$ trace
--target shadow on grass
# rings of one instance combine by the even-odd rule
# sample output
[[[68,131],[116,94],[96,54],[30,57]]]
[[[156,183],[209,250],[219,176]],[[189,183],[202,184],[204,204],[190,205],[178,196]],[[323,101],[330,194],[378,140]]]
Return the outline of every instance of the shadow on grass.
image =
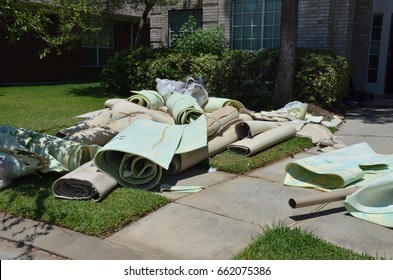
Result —
[[[100,83],[96,82],[97,83],[79,84],[71,88],[67,94],[78,96],[82,96],[93,97],[101,98],[109,95],[106,94],[104,89],[101,85]]]
[[[14,209],[16,213],[24,217],[41,220],[47,212],[45,201],[52,196],[51,185],[57,179],[63,175],[59,173],[52,172],[50,173],[46,173],[44,176],[37,174],[28,175],[14,180],[14,182],[8,187],[2,190],[3,198],[2,200],[5,205],[1,205],[3,209]],[[46,219],[49,224],[54,224],[59,217],[50,216]],[[35,199],[27,202],[24,198]],[[31,205],[33,201],[35,205]],[[11,191],[7,191],[8,188]]]

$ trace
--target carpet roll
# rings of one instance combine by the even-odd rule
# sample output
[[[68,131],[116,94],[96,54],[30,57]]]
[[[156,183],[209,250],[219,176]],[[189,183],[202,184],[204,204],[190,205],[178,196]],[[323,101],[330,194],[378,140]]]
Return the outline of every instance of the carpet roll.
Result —
[[[74,170],[61,177],[54,182],[52,186],[52,192],[55,197],[66,199],[87,200],[100,201],[113,189],[117,186],[117,182],[112,178],[105,174],[99,171],[95,165],[93,159]]]
[[[235,107],[238,111],[241,109],[245,108],[245,106],[239,101],[231,99],[225,98],[213,97],[209,97],[208,101],[209,102],[205,105],[204,110],[206,113],[210,113],[215,111],[226,106],[230,106]]]
[[[228,145],[228,149],[229,151],[244,155],[249,156],[263,150],[268,148],[289,138],[295,136],[296,132],[296,128],[291,125],[283,125],[285,126],[280,126],[259,134],[252,138],[246,138]]]

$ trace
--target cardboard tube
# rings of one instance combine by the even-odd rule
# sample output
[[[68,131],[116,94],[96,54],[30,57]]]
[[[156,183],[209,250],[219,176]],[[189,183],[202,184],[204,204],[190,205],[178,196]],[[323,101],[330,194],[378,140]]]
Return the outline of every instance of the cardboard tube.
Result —
[[[359,189],[358,187],[355,187],[351,188],[347,188],[339,190],[337,190],[325,193],[317,194],[299,198],[290,198],[288,202],[291,207],[295,209],[295,208],[299,208],[326,203],[343,200],[345,200],[346,196],[351,194],[355,192],[355,191]]]

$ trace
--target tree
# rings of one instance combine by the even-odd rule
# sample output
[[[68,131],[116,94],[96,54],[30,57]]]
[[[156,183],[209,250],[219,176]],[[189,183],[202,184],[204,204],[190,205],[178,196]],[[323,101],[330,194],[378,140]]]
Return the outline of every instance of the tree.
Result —
[[[179,0],[132,0],[128,1],[136,11],[140,6],[144,6],[143,11],[139,24],[138,30],[135,39],[135,46],[137,49],[140,45],[140,39],[143,28],[146,22],[148,16],[151,10],[156,6],[165,6],[172,5],[176,4]]]
[[[278,67],[274,90],[273,105],[276,109],[282,107],[289,102],[292,101],[294,84],[296,57],[297,34],[298,14],[298,0],[282,0],[281,23],[281,34],[280,38],[281,42]]]
[[[25,33],[30,33],[44,41],[47,46],[40,53],[40,57],[45,57],[52,49],[56,50],[58,54],[61,54],[62,47],[69,46],[78,41],[87,33],[98,31],[103,21],[122,5],[123,1],[119,0],[112,1],[106,0],[52,0],[30,1],[8,0],[0,0],[0,27],[4,28],[8,33],[8,38],[10,42],[16,44]]]
[[[128,4],[135,9],[139,9],[143,6],[143,12],[137,33],[136,45],[139,46],[141,30],[145,24],[148,15],[154,6],[159,5],[167,5],[176,3],[179,0],[36,0],[32,1],[8,0],[0,0],[0,28],[4,28],[9,33],[8,38],[10,42],[16,44],[24,34],[31,33],[45,42],[47,46],[40,53],[40,58],[45,57],[54,48],[60,55],[64,46],[71,46],[82,39],[86,34],[99,31],[105,21],[110,20],[116,12],[125,5]]]

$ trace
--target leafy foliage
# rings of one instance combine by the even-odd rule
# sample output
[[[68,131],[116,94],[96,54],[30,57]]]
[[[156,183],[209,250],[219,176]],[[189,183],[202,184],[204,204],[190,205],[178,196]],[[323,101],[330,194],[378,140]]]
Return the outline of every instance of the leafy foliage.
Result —
[[[244,102],[247,108],[258,110],[270,108],[271,99],[275,76],[276,63],[278,54],[276,50],[270,50],[262,49],[258,51],[229,50],[223,53],[222,57],[219,61],[215,72],[211,74],[210,87],[207,89],[215,96],[236,99]]]
[[[239,100],[248,108],[254,110],[272,110],[272,100],[278,62],[278,49],[263,49],[256,51],[234,50],[226,50],[219,55],[208,53],[195,54],[188,52],[179,52],[174,49],[146,49],[128,50],[114,56],[104,69],[102,75],[102,83],[108,93],[127,95],[131,89],[156,89],[155,77],[184,81],[190,75],[202,77],[210,96],[223,97]],[[349,65],[345,58],[325,51],[305,50],[299,50],[296,72],[295,83],[296,88],[295,99],[309,103],[315,103],[323,107],[332,108],[348,93]]]
[[[72,0],[44,0],[33,3],[28,3],[27,1],[9,0],[0,1],[0,23],[8,33],[8,38],[10,42],[16,44],[24,34],[31,33],[41,39],[46,43],[46,47],[40,52],[40,57],[43,58],[54,48],[60,55],[64,46],[70,46],[81,39],[86,34],[98,31],[102,25],[102,23],[111,14],[122,5],[123,1],[119,0],[112,1],[104,0],[93,0],[95,1],[83,0],[76,1]]]
[[[297,69],[295,83],[295,93],[297,98],[302,101],[310,103],[315,103],[323,106],[327,108],[333,108],[337,102],[339,102],[348,94],[348,90],[350,71],[349,63],[345,58],[326,51],[316,50],[312,51],[308,50],[299,50]]]
[[[139,44],[139,36],[148,15],[151,10],[154,6],[174,5],[179,0],[49,0],[31,1],[9,0],[2,0],[0,3],[0,27],[4,27],[8,34],[8,38],[11,43],[16,44],[24,34],[30,33],[46,42],[46,47],[40,51],[40,57],[43,58],[55,48],[57,54],[61,54],[64,47],[71,47],[78,43],[87,35],[99,31],[105,22],[110,21],[113,17],[124,5],[128,5],[135,10],[143,10],[141,20],[137,34],[136,43]]]
[[[171,52],[167,49],[157,49],[140,47],[142,48],[134,50],[130,48],[117,53],[109,59],[109,60],[101,73],[101,83],[107,94],[113,94],[128,97],[131,89],[137,90],[142,89],[147,89],[152,87],[154,82],[150,78],[149,72],[151,67],[151,63],[161,56],[165,56]]]
[[[174,34],[172,43],[173,47],[177,52],[195,54],[193,55],[204,54],[211,54],[218,55],[222,54],[224,50],[228,49],[228,45],[227,41],[225,37],[224,28],[221,26],[216,26],[202,29],[198,27],[195,18],[191,16],[185,24],[181,28],[179,34]]]

